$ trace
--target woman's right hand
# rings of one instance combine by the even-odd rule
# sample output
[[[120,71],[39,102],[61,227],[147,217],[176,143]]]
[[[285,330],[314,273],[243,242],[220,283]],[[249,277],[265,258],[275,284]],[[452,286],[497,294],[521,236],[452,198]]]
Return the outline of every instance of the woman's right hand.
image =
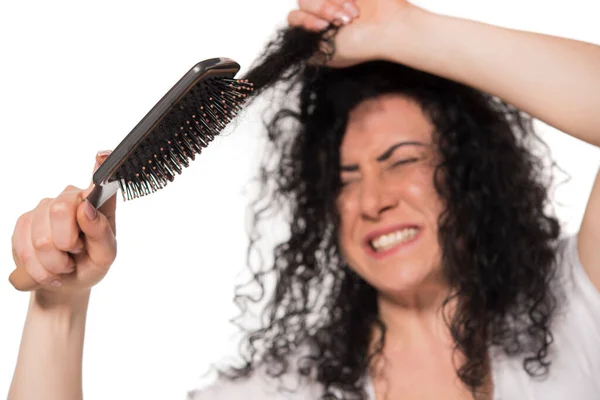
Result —
[[[33,280],[40,285],[34,289],[49,296],[63,298],[77,295],[86,291],[103,279],[116,257],[115,218],[116,199],[114,195],[96,211],[90,203],[84,200],[93,188],[93,184],[84,190],[70,185],[55,198],[44,198],[36,208],[20,216],[16,224],[12,239],[12,251],[14,261],[17,267],[24,268]],[[95,171],[108,156],[107,152],[100,152],[96,157]]]
[[[326,65],[333,67],[346,67],[373,60],[385,58],[380,45],[389,35],[389,27],[393,24],[399,24],[403,26],[409,26],[409,20],[416,10],[422,10],[405,0],[298,0],[298,9],[291,11],[288,15],[288,25],[293,26],[299,26],[312,31],[319,31],[325,28],[330,24],[343,25],[335,37],[335,55]]]

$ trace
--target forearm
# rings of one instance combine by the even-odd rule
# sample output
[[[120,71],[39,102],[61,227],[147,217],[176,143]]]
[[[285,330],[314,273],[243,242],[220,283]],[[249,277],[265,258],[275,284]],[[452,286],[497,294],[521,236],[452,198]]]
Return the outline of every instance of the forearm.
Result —
[[[49,300],[40,295],[32,294],[23,334],[16,367],[8,397],[9,400],[36,400],[40,399],[53,400],[77,400],[82,398],[82,357],[86,315],[89,299],[89,292],[75,301],[65,305],[49,304]]]
[[[477,22],[433,14],[417,9],[411,16],[400,23],[389,26],[382,44],[383,58],[402,63],[427,72],[457,81],[497,96],[541,120],[588,143],[600,146],[600,46],[572,40],[544,35],[507,29]]]

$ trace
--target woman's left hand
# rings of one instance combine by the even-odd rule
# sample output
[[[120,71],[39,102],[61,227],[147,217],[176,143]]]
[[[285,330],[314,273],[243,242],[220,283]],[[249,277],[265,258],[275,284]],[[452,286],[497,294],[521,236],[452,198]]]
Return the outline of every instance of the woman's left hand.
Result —
[[[406,23],[406,19],[416,7],[404,0],[298,0],[299,9],[290,12],[288,16],[288,23],[292,26],[300,26],[308,30],[315,31],[324,30],[330,23],[342,25],[335,38],[335,45],[336,49],[333,59],[327,64],[332,67],[345,67],[380,58],[379,44],[385,39],[386,31],[390,24],[401,24]]]

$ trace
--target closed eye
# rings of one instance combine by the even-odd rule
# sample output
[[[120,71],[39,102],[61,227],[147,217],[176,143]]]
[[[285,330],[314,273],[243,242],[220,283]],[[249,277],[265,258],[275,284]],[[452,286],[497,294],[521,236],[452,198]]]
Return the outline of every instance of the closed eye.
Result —
[[[394,168],[394,167],[402,165],[408,163],[420,160],[420,158],[409,158],[411,159],[406,159],[398,161],[394,163],[390,166],[390,168]]]
[[[412,158],[400,160],[394,163],[387,168],[391,169],[395,167],[400,166],[404,164],[410,163],[421,160],[422,158],[421,158],[416,157]],[[359,180],[359,179],[360,178],[356,177],[354,178],[340,179],[340,185],[342,188],[346,186]]]

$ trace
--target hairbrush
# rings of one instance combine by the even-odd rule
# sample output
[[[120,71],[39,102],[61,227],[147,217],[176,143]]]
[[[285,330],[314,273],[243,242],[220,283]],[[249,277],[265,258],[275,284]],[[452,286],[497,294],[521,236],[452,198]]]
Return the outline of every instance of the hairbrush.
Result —
[[[242,104],[253,89],[253,84],[246,80],[232,79],[241,67],[235,62],[225,58],[215,58],[200,62],[181,78],[133,129],[113,151],[94,174],[93,179],[95,186],[87,199],[97,208],[120,189],[125,201],[152,193],[166,186],[185,167],[218,135],[240,110]]]
[[[198,63],[175,84],[118,145],[96,171],[92,179],[94,186],[87,198],[96,209],[121,189],[124,201],[147,195],[163,188],[179,174],[227,125],[237,114],[253,89],[253,84],[245,79],[234,79],[241,66],[234,61],[226,58],[213,58]],[[33,290],[39,285],[29,276],[24,268],[18,267],[8,278],[17,290]]]

